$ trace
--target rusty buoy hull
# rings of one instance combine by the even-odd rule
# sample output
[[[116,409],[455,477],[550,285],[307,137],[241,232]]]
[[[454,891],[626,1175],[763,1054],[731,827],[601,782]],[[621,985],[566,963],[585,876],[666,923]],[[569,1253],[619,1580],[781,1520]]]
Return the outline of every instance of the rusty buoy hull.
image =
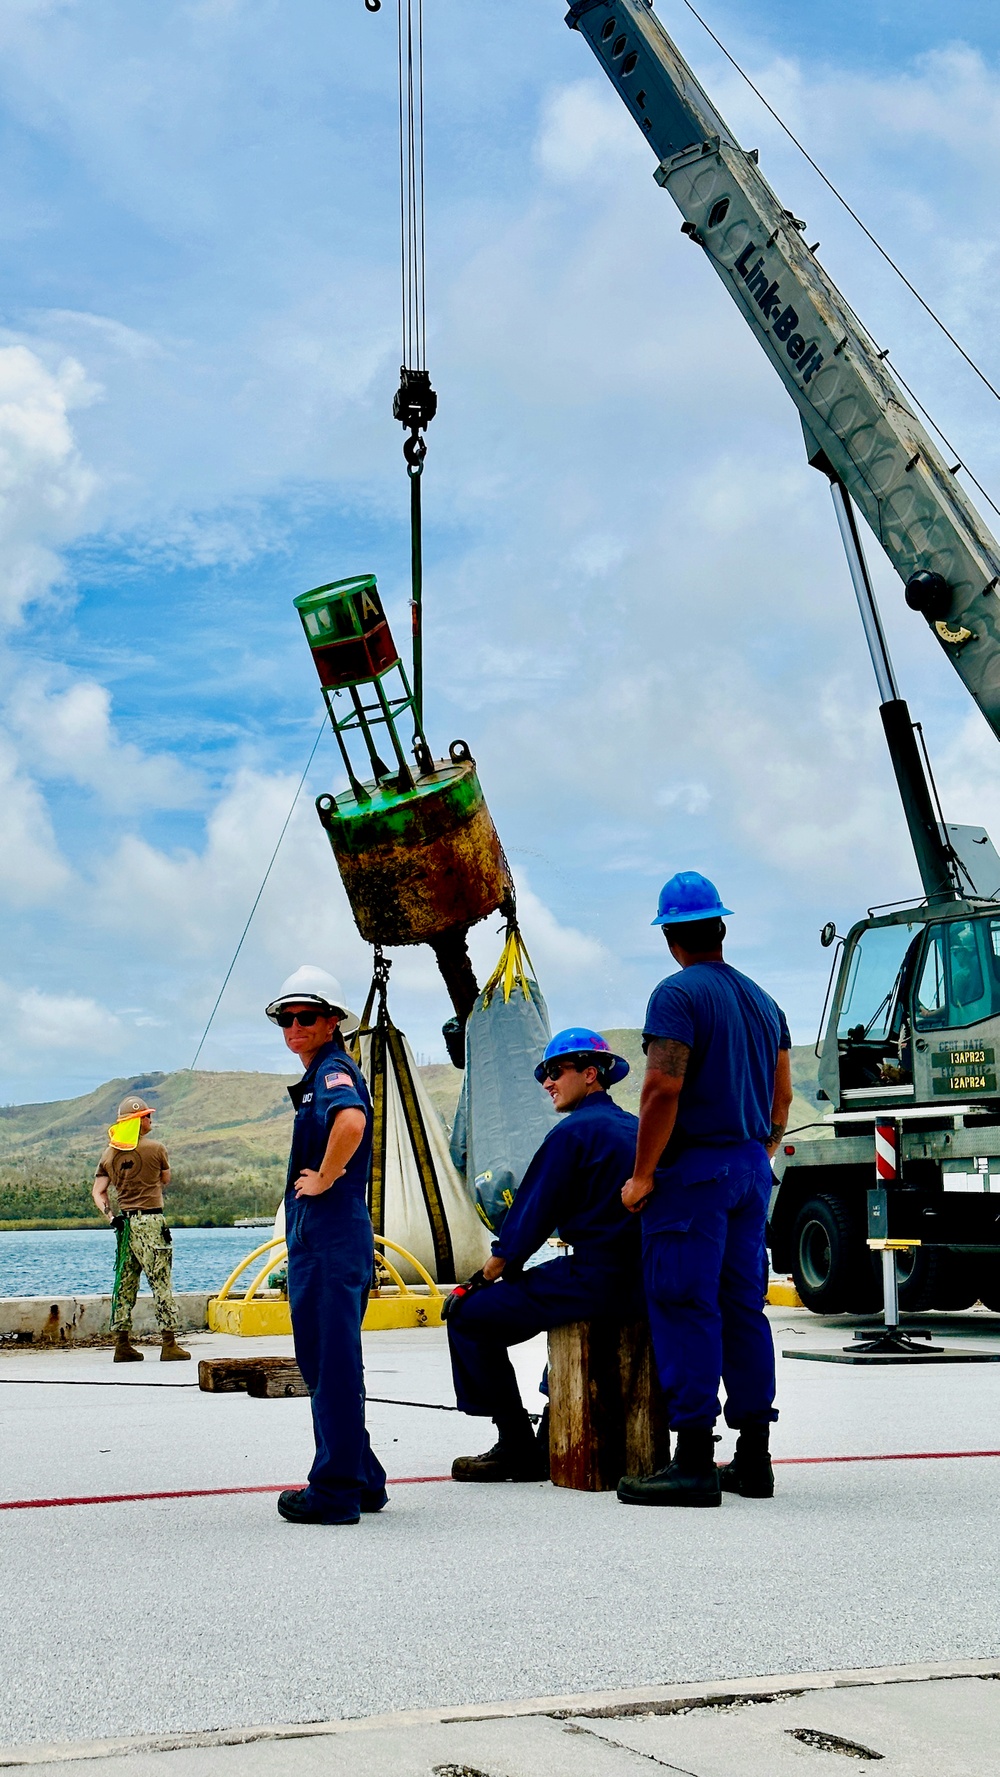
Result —
[[[430,942],[457,928],[466,928],[499,909],[512,887],[503,851],[480,786],[473,759],[435,761],[434,770],[415,779],[412,788],[398,790],[395,779],[363,785],[369,799],[359,803],[352,791],[317,798],[317,811],[329,838],[359,932],[366,941],[388,947]]]

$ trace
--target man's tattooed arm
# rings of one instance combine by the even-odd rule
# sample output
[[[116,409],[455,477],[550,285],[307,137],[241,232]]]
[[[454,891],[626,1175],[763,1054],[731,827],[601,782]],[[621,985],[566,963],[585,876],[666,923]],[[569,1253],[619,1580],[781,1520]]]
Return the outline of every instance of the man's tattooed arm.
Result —
[[[771,1112],[770,1134],[765,1146],[769,1156],[773,1156],[785,1133],[793,1094],[789,1051],[783,1050],[778,1053]]]
[[[624,1206],[634,1212],[640,1209],[654,1189],[653,1173],[674,1129],[678,1104],[691,1052],[689,1046],[675,1040],[652,1038],[647,1044],[646,1067],[640,1103],[636,1160],[632,1178],[626,1184],[622,1192]]]
[[[646,1053],[646,1061],[647,1073],[651,1072],[667,1075],[674,1079],[681,1079],[685,1077],[691,1052],[690,1047],[676,1040],[655,1038],[649,1041]]]

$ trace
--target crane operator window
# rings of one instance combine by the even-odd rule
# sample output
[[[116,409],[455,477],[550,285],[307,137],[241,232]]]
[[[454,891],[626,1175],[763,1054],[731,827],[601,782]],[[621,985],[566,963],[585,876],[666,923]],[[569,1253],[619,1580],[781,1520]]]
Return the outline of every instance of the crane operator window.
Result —
[[[839,1080],[844,1091],[868,1090],[911,1084],[908,1026],[904,1017],[909,985],[921,934],[905,923],[864,929],[854,946],[848,965],[847,980],[838,1017]]]
[[[838,1018],[838,1036],[842,1041],[884,1043],[889,1037],[899,997],[898,988],[903,962],[913,938],[913,929],[904,923],[881,927],[873,927],[863,931],[854,948],[850,963],[848,979]]]
[[[989,917],[943,923],[929,927],[918,973],[913,1009],[915,1028],[925,1031],[959,1028],[1000,1014],[1000,918]]]

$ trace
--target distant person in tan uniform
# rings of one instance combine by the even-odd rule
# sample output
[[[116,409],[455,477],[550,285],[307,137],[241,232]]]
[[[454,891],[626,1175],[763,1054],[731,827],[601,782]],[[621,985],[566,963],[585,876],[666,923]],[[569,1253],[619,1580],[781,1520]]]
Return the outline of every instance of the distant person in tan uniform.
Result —
[[[92,1193],[97,1206],[116,1229],[118,1242],[110,1328],[116,1337],[114,1363],[142,1361],[144,1355],[131,1344],[131,1324],[141,1273],[145,1273],[153,1295],[156,1318],[162,1334],[161,1361],[189,1360],[191,1354],[177,1343],[176,1335],[179,1319],[171,1288],[172,1251],[171,1236],[163,1215],[163,1188],[170,1183],[170,1166],[165,1146],[149,1137],[153,1111],[140,1097],[128,1096],[119,1104],[118,1121],[139,1117],[139,1139],[134,1149],[108,1145],[97,1167]],[[115,1193],[120,1214],[114,1215],[109,1198],[110,1187]]]

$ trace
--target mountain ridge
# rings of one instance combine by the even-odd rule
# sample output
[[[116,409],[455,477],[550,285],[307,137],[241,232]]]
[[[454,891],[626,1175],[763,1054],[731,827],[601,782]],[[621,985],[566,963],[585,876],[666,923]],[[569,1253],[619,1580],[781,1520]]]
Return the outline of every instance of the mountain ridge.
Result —
[[[169,1199],[170,1220],[215,1224],[245,1215],[271,1213],[282,1192],[293,1115],[286,1089],[299,1075],[178,1070],[170,1073],[147,1072],[114,1079],[77,1098],[0,1107],[0,1226],[97,1225],[89,1194],[96,1163],[107,1142],[107,1128],[116,1119],[119,1101],[131,1091],[147,1096],[155,1111],[154,1129],[169,1151],[173,1176]],[[617,1029],[604,1033],[612,1048],[630,1061],[631,1073],[612,1093],[623,1108],[637,1111],[643,1068],[640,1030]],[[796,1094],[789,1123],[791,1129],[822,1116],[815,1103],[816,1063],[811,1048],[799,1046],[792,1054]],[[446,1129],[450,1127],[463,1076],[448,1064],[428,1064],[418,1070]]]

